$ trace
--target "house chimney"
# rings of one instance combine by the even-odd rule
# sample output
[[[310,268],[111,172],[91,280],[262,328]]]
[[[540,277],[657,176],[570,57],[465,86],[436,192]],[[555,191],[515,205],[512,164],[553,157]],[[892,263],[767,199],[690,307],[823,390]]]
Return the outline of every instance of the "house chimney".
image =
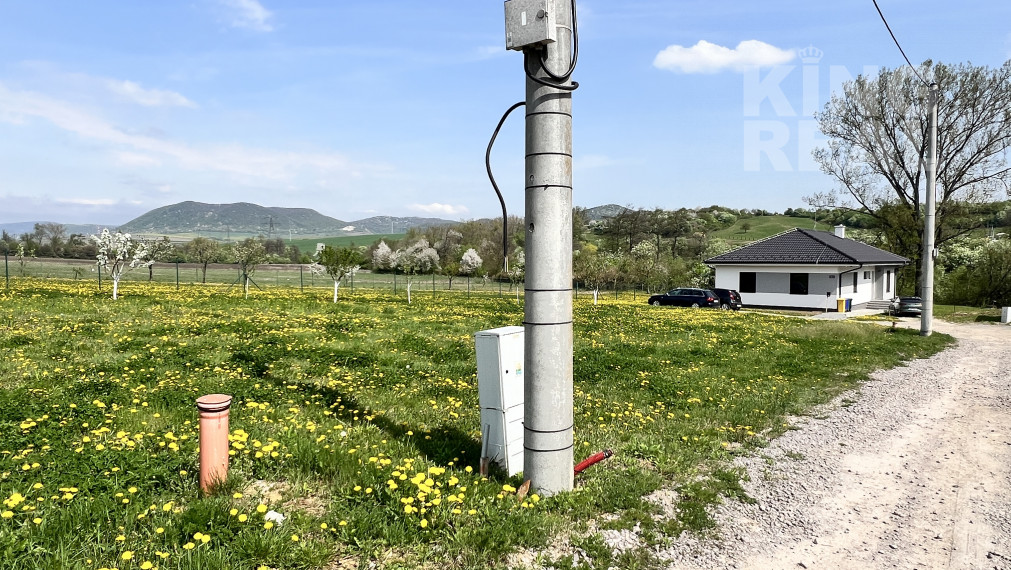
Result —
[[[835,226],[835,230],[834,235],[840,238],[845,238],[845,230],[846,230],[845,226],[840,224],[840,225]]]

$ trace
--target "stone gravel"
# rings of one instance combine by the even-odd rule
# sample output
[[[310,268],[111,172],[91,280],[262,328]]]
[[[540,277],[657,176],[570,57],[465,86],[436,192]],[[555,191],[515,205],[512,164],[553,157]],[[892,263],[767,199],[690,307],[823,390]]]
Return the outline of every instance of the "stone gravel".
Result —
[[[751,477],[744,485],[748,495],[758,501],[753,506],[729,499],[713,513],[720,530],[717,539],[702,539],[687,533],[656,554],[671,568],[1011,568],[1011,328],[975,325],[944,327],[959,339],[958,345],[928,359],[914,361],[894,369],[876,372],[857,392],[846,393],[807,417],[790,419],[796,427],[757,453],[734,461]],[[970,448],[981,452],[982,458],[966,457]]]

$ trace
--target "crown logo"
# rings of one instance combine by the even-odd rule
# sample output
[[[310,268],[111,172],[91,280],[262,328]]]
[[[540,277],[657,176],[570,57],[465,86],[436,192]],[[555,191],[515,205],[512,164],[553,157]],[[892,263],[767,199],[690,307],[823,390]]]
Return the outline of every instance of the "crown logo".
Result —
[[[818,64],[824,54],[821,50],[811,45],[799,51],[799,55],[803,64]]]

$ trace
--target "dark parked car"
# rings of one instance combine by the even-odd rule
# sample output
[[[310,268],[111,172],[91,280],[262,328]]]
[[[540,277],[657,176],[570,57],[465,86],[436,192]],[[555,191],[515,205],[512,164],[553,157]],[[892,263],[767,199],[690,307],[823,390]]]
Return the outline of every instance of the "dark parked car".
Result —
[[[743,306],[740,295],[738,291],[731,289],[715,288],[711,290],[719,297],[721,309],[727,310],[731,309],[738,310]]]
[[[718,307],[720,303],[719,297],[711,290],[695,288],[681,288],[675,289],[663,294],[653,295],[648,299],[648,303],[655,306],[666,305],[689,307]]]
[[[897,297],[892,299],[889,310],[892,314],[901,315],[910,315],[917,316],[921,315],[922,305],[922,301],[920,297]]]

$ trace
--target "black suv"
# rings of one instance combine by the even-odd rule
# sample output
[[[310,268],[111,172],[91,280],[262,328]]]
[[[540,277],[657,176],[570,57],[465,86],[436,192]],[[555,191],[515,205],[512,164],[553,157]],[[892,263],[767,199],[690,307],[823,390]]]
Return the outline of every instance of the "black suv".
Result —
[[[736,290],[731,289],[713,288],[712,291],[718,295],[719,299],[719,305],[721,309],[726,310],[732,309],[736,311],[740,309],[743,305],[740,295]]]
[[[669,291],[664,294],[653,295],[648,299],[648,303],[655,306],[668,305],[686,307],[718,307],[720,304],[719,299],[716,294],[709,290],[697,288],[680,288]]]

